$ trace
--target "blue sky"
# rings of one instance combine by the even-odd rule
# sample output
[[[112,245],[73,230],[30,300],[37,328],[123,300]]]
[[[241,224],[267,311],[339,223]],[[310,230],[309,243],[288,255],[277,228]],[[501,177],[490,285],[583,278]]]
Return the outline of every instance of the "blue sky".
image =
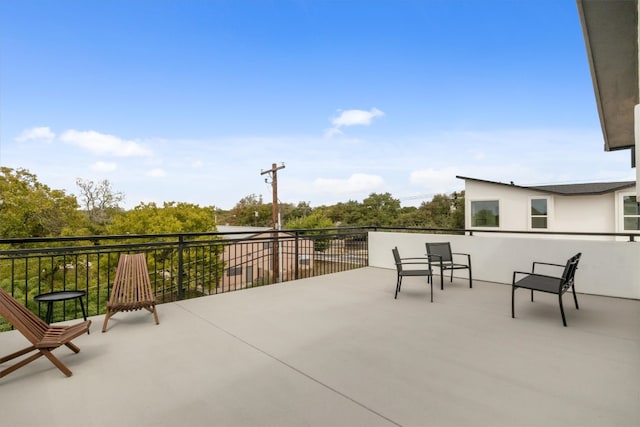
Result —
[[[389,192],[406,205],[417,205],[437,194],[463,190],[464,184],[456,175],[528,185],[634,179],[628,151],[605,153],[576,5],[573,0],[329,0],[325,1],[247,0],[1,0],[0,5],[0,165],[26,168],[47,185],[78,195],[76,180],[110,180],[114,190],[124,192],[127,209],[143,202],[179,201],[228,209],[250,193],[271,201],[271,189],[260,173],[275,163],[287,166],[278,173],[279,201],[289,203],[308,202],[313,206],[364,199],[371,193]]]

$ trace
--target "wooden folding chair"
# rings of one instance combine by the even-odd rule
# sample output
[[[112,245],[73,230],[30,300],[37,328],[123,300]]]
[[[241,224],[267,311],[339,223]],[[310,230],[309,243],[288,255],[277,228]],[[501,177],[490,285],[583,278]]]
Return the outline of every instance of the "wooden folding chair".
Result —
[[[87,332],[91,324],[91,320],[69,326],[53,326],[46,323],[20,303],[7,292],[0,287],[0,313],[10,324],[30,341],[32,345],[0,359],[1,364],[36,350],[36,353],[5,369],[0,372],[0,378],[43,356],[50,360],[55,366],[67,376],[71,376],[72,372],[57,358],[52,354],[52,350],[64,345],[76,353],[81,350],[70,341]]]
[[[159,323],[156,307],[156,299],[152,289],[148,272],[145,254],[121,254],[118,264],[115,277],[107,307],[102,332],[106,331],[109,319],[113,314],[123,311],[133,311],[143,309],[143,308],[153,313],[156,325]]]

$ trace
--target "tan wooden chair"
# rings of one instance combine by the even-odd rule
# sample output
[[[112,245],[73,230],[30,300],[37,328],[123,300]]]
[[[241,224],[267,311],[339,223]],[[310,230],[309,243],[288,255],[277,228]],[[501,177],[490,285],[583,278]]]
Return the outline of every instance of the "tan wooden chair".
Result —
[[[59,370],[69,377],[72,373],[59,359],[52,354],[52,350],[64,345],[76,353],[81,350],[70,341],[87,332],[91,323],[91,319],[69,326],[53,326],[46,323],[20,303],[7,292],[0,287],[0,314],[33,345],[1,358],[0,363],[1,364],[36,350],[36,353],[5,369],[0,372],[0,378],[43,356],[50,360]]]
[[[150,282],[145,255],[141,254],[121,254],[106,311],[102,332],[106,331],[109,318],[114,314],[118,312],[145,309],[153,313],[155,319],[155,323],[159,324],[156,308],[156,299]]]

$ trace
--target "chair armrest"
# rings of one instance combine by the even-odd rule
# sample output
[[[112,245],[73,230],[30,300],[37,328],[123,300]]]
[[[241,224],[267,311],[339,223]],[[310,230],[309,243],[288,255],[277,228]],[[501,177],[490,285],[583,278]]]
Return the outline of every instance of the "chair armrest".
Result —
[[[464,253],[452,252],[452,255],[465,256],[467,257],[468,263],[469,264],[471,263],[470,256],[470,254],[466,253]]]
[[[430,263],[428,262],[402,262],[396,263],[396,265],[406,266],[409,265],[425,265],[430,266]]]
[[[512,284],[516,283],[516,275],[532,276],[557,280],[561,281],[563,277],[559,277],[542,274],[518,271],[514,271],[513,274],[513,279]]]
[[[563,264],[550,263],[544,262],[540,262],[534,261],[532,265],[532,274],[533,272],[534,274],[536,265],[545,265],[549,266],[556,267],[564,268],[566,266]]]

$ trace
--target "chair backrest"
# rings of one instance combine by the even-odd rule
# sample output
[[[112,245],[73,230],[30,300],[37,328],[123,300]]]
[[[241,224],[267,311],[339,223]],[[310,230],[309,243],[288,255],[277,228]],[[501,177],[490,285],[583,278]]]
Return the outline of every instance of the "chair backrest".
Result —
[[[581,253],[577,253],[577,254],[570,258],[567,262],[563,272],[562,279],[562,291],[565,291],[574,284],[575,278],[575,274],[577,270],[579,261],[581,257]]]
[[[112,304],[124,304],[137,303],[143,301],[156,301],[154,296],[147,267],[146,258],[144,253],[138,254],[121,254],[119,260],[109,301]]]
[[[452,253],[451,251],[450,242],[437,242],[435,243],[426,243],[426,248],[428,257],[429,256],[435,255],[439,257],[435,259],[431,259],[431,261],[435,261],[442,260],[443,262],[452,261]]]
[[[398,271],[402,271],[402,265],[400,256],[397,247],[396,247],[392,249],[392,251],[394,258],[396,267]]]
[[[7,292],[0,287],[0,315],[6,318],[8,322],[12,324],[14,328],[21,332],[31,343],[35,344],[41,341],[49,326],[41,319],[14,298]]]

